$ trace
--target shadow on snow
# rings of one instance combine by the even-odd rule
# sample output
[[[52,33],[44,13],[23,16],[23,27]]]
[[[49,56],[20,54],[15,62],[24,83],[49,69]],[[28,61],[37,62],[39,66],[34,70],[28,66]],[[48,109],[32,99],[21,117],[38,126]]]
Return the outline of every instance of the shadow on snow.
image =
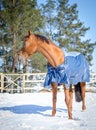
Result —
[[[52,108],[53,107],[48,106],[44,106],[34,105],[19,105],[19,106],[5,107],[0,108],[0,112],[2,109],[4,111],[8,111],[12,112],[16,114],[39,114],[45,116],[50,116],[50,115],[42,113],[45,111],[50,110],[51,112]],[[61,110],[63,109],[57,108],[57,111],[60,111],[58,112],[63,111],[67,112],[67,110],[65,109]]]

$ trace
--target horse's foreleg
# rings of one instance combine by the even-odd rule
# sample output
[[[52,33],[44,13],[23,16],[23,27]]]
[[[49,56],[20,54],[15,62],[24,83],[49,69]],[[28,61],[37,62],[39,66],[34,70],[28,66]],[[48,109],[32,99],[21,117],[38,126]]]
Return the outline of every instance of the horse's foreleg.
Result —
[[[71,111],[70,109],[71,112],[71,116],[72,114],[72,106],[73,98],[73,94],[72,85],[70,85],[69,94],[70,97],[69,104]]]
[[[69,119],[72,119],[72,105],[73,95],[72,84],[69,89],[65,89],[67,88],[64,86],[65,98],[65,102],[67,106],[68,110],[68,113]]]
[[[53,116],[55,116],[56,112],[56,107],[57,95],[57,84],[53,83],[51,84],[52,86],[52,90],[53,98],[52,96],[53,102],[52,115]]]
[[[86,83],[84,82],[80,82],[81,90],[82,102],[82,110],[86,110],[85,99],[85,95],[86,87]]]

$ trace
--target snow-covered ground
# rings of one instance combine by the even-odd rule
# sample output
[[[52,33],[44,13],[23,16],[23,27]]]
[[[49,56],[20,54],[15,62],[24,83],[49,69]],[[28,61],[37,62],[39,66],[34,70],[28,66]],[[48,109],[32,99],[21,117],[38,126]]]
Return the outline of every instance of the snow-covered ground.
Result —
[[[87,110],[83,112],[81,110],[81,103],[76,103],[74,99],[73,101],[73,115],[74,119],[73,120],[69,120],[68,118],[67,109],[64,100],[64,94],[63,92],[59,92],[58,94],[57,107],[57,113],[55,117],[51,117],[52,103],[52,93],[50,92],[46,92],[44,93],[40,93],[14,94],[10,94],[6,93],[4,94],[0,93],[0,130],[96,130],[96,93],[89,93],[91,92],[86,93],[86,102]]]

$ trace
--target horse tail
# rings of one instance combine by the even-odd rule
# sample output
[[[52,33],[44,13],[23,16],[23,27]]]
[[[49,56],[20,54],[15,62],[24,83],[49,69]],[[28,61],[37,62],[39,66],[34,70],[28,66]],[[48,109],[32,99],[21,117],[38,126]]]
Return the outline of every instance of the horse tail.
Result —
[[[82,93],[80,83],[81,82],[77,83],[78,84],[74,85],[75,93],[75,98],[76,102],[78,102],[82,101],[82,96],[81,95]]]

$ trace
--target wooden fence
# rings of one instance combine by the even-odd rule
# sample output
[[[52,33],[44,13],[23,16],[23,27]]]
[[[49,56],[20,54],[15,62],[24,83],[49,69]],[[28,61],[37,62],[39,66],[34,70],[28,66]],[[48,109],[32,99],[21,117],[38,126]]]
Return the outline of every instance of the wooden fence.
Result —
[[[43,88],[43,85],[46,73],[32,73],[16,74],[5,74],[1,73],[0,76],[0,92],[16,93],[24,93],[29,92],[38,91]]]
[[[1,93],[5,92],[12,93],[22,93],[31,92],[29,93],[36,91],[41,91],[39,90],[44,89],[44,81],[46,73],[32,73],[16,74],[8,74],[0,73],[0,91]],[[91,76],[91,80],[89,84],[88,82],[88,85],[92,85],[92,86],[96,87],[96,73],[92,73]]]

